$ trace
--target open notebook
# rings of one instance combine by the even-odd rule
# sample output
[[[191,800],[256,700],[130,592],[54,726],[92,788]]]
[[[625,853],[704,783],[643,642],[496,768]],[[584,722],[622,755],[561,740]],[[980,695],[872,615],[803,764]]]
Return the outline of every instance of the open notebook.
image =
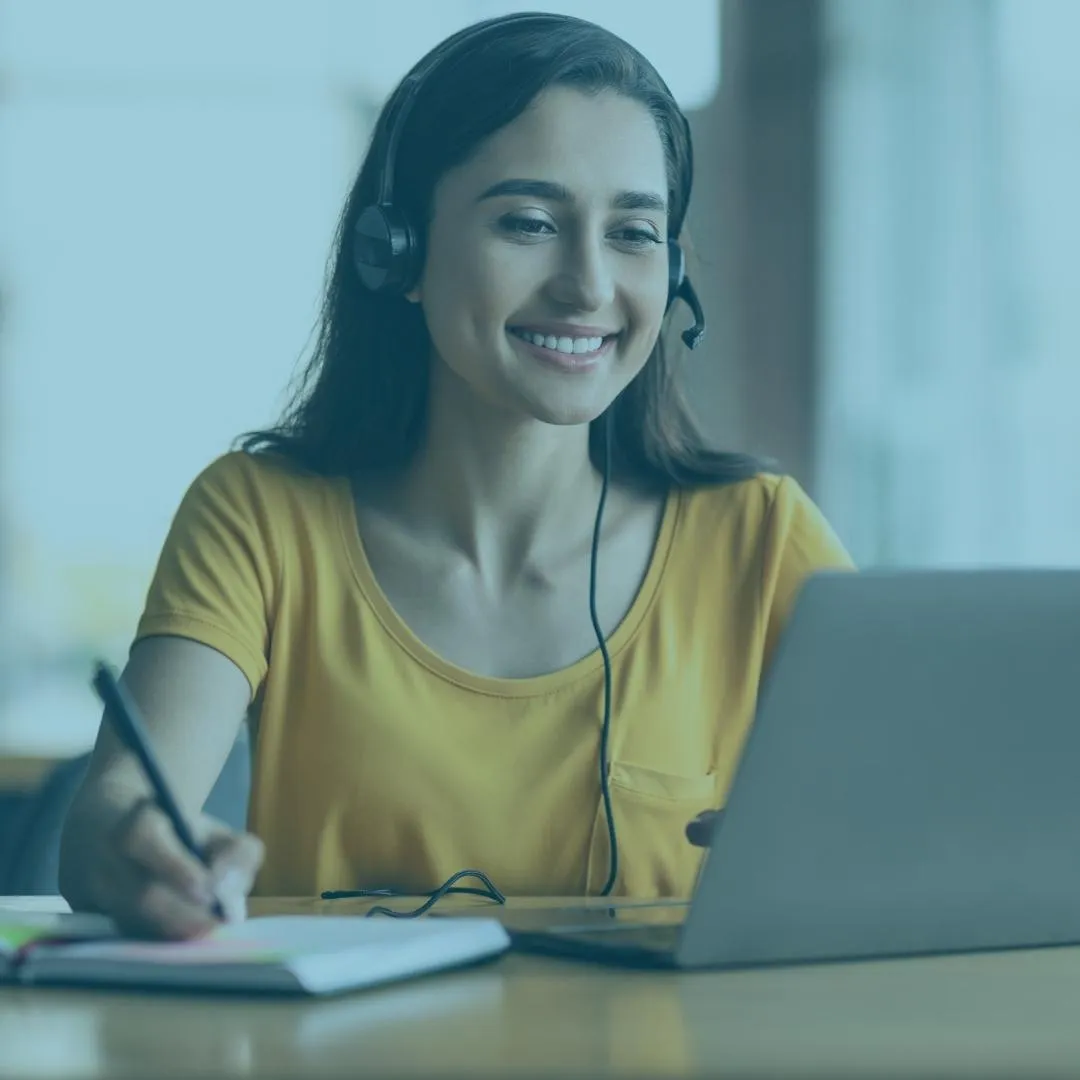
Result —
[[[509,936],[497,920],[482,918],[396,920],[350,916],[264,916],[218,927],[204,938],[183,942],[157,942],[119,938],[110,920],[92,915],[38,914],[0,911],[0,982],[123,985],[298,994],[329,994],[358,989],[475,961],[503,952],[509,945]]]

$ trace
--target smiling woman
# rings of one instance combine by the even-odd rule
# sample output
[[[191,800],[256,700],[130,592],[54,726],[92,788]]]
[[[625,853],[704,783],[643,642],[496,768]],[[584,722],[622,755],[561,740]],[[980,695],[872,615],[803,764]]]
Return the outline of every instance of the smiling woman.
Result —
[[[406,296],[421,305],[437,357],[432,384],[441,388],[447,373],[470,389],[464,400],[502,405],[506,422],[516,427],[523,412],[550,425],[583,425],[597,418],[640,373],[658,338],[666,306],[668,268],[665,157],[657,126],[647,109],[631,98],[609,91],[585,93],[573,86],[554,86],[542,91],[522,114],[489,137],[470,159],[443,175],[435,189],[422,279]],[[565,430],[535,427],[544,443],[569,449]],[[456,424],[466,418],[463,401],[452,406]],[[431,398],[435,407],[450,397],[439,389]],[[569,370],[583,376],[569,382],[559,376]],[[539,484],[550,490],[549,479],[533,470]]]
[[[480,197],[480,201],[491,199],[515,200],[526,208],[519,212],[510,211],[491,226],[522,243],[534,243],[560,235],[559,218],[569,218],[563,229],[574,226],[572,211],[580,211],[583,202],[564,184],[541,180],[507,179],[492,185]],[[541,361],[552,362],[565,371],[593,371],[601,357],[608,355],[621,330],[550,320],[531,320],[526,324],[508,326],[509,333],[534,346],[534,353]],[[624,250],[643,253],[662,245],[664,228],[655,219],[666,221],[667,209],[665,197],[653,192],[617,191],[604,212],[615,212],[619,218],[605,235]],[[552,123],[555,141],[573,142],[573,135],[582,136],[580,129],[575,132],[574,105],[592,108],[594,103],[561,96],[555,90],[545,93],[527,114],[528,119]],[[572,145],[561,152],[558,146],[549,148],[549,157],[571,161]],[[590,116],[584,125],[586,138],[592,133],[591,125],[603,125],[604,115]],[[652,215],[636,225],[628,215],[633,211],[646,211]],[[543,265],[534,259],[535,272],[544,272]],[[654,130],[648,141],[659,141]],[[529,213],[529,200],[537,206]]]
[[[721,806],[753,715],[758,686],[801,581],[816,569],[851,565],[841,544],[797,485],[746,457],[708,447],[683,402],[661,331],[677,298],[688,301],[697,321],[685,340],[696,345],[703,325],[678,241],[693,183],[688,123],[648,60],[607,30],[572,17],[535,14],[489,20],[454,35],[418,63],[387,102],[339,224],[316,355],[282,421],[209,466],[191,485],[166,540],[124,678],[141,705],[183,802],[201,806],[246,708],[253,718],[255,754],[249,836],[213,827],[209,872],[185,855],[146,800],[137,774],[104,729],[65,834],[61,883],[73,905],[111,911],[132,928],[183,936],[208,926],[210,885],[259,891],[282,895],[368,887],[426,892],[465,868],[482,868],[504,891],[533,894],[687,895],[701,859],[684,830],[702,812]]]

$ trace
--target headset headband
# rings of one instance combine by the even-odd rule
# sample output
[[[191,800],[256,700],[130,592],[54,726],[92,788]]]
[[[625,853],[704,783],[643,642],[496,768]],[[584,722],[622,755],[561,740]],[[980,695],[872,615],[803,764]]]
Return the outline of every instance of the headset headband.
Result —
[[[501,30],[507,26],[531,21],[548,22],[581,21],[569,16],[533,12],[512,14],[493,18],[464,28],[443,41],[425,63],[421,61],[418,69],[411,72],[403,79],[397,90],[398,101],[387,122],[387,143],[383,158],[378,197],[378,204],[391,204],[398,147],[406,120],[422,87],[436,69],[456,54],[461,47],[474,42],[490,31]]]
[[[509,25],[530,22],[552,24],[585,23],[575,17],[548,13],[517,13],[487,20],[462,29],[436,47],[432,54],[403,79],[391,100],[385,120],[386,144],[382,157],[377,201],[360,212],[354,228],[354,260],[359,277],[366,287],[377,292],[405,292],[419,275],[420,243],[418,234],[408,217],[393,201],[398,149],[406,121],[422,88],[432,73],[468,43],[472,43],[489,32],[501,31]],[[692,285],[685,273],[685,257],[677,239],[684,219],[692,182],[692,145],[688,122],[676,106],[686,137],[688,175],[683,177],[683,206],[676,229],[670,230],[667,244],[668,260],[668,309],[676,298],[682,298],[690,308],[695,320],[693,326],[681,335],[691,350],[701,342],[705,331],[704,315]]]

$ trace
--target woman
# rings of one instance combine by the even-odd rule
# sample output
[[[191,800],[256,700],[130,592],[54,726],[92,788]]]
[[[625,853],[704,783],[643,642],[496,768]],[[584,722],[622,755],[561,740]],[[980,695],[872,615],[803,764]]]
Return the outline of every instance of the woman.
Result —
[[[202,819],[211,869],[187,856],[147,796],[144,781],[103,724],[86,782],[70,813],[62,849],[61,888],[74,907],[108,911],[131,931],[180,937],[204,932],[215,892],[236,913],[251,888],[273,895],[378,887],[425,893],[464,868],[482,869],[504,891],[521,894],[688,895],[702,853],[687,840],[687,824],[722,803],[753,713],[759,682],[801,582],[813,570],[851,565],[829,526],[794,482],[703,444],[678,394],[661,334],[674,294],[690,299],[677,244],[693,181],[690,132],[667,87],[643,57],[613,34],[569,16],[533,15],[495,19],[454,35],[421,61],[388,102],[341,218],[316,355],[284,420],[209,466],[186,493],[163,550],[124,675],[183,803],[200,808],[247,713],[256,746],[248,835]]]

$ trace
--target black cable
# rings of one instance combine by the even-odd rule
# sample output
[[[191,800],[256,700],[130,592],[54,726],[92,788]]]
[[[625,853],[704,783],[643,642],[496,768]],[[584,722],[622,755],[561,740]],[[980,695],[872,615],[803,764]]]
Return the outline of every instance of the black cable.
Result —
[[[599,895],[608,896],[614,886],[618,872],[618,856],[617,839],[608,780],[608,748],[611,717],[612,687],[611,661],[596,609],[596,595],[599,540],[610,479],[613,435],[610,408],[602,418],[604,445],[602,485],[591,544],[589,599],[590,615],[604,664],[604,703],[599,752],[600,783],[608,831],[610,860],[608,877]],[[428,899],[417,908],[406,912],[398,912],[380,905],[368,910],[367,916],[379,914],[397,918],[414,918],[425,913],[447,893],[465,893],[484,896],[500,904],[505,903],[505,897],[480,870],[463,870],[454,875],[438,888],[426,894]],[[321,893],[321,899],[390,897],[403,894],[393,889],[371,889],[367,890],[328,890]],[[484,889],[455,886],[462,876],[479,878],[484,884]]]
[[[395,918],[415,918],[424,914],[445,895],[452,893],[477,895],[494,901],[498,904],[505,904],[505,896],[482,871],[469,869],[457,872],[436,889],[426,893],[427,900],[415,909],[402,912],[379,905],[372,907],[365,916],[383,915]],[[394,897],[410,894],[391,888],[378,888],[365,890],[329,890],[321,892],[320,899],[327,900],[354,898]],[[475,877],[483,882],[483,888],[455,885],[462,877]]]
[[[604,707],[599,750],[600,783],[608,830],[610,860],[608,878],[599,895],[604,896],[609,895],[615,883],[618,871],[618,858],[617,839],[608,780],[608,746],[611,715],[612,679],[610,658],[596,608],[596,588],[599,541],[611,470],[612,430],[611,408],[602,417],[604,440],[603,478],[593,535],[591,553],[589,598],[590,614],[604,664]]]

